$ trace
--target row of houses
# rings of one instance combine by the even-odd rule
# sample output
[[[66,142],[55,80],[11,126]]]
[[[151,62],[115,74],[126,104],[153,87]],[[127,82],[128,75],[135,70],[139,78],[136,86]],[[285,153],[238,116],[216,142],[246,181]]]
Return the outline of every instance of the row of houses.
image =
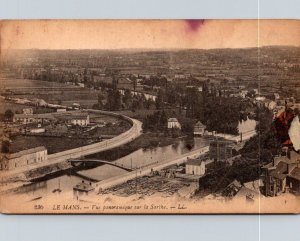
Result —
[[[273,161],[262,167],[263,174],[264,190],[266,196],[277,196],[288,191],[292,192],[296,194],[300,194],[300,154],[299,154],[293,150],[291,150],[287,147],[284,147],[281,155],[274,157]]]
[[[54,122],[56,121],[61,122],[72,125],[87,126],[90,122],[90,118],[88,113],[80,112],[73,112],[68,112],[49,113],[41,114],[15,114],[13,118],[13,122],[24,124],[35,123],[41,123]]]

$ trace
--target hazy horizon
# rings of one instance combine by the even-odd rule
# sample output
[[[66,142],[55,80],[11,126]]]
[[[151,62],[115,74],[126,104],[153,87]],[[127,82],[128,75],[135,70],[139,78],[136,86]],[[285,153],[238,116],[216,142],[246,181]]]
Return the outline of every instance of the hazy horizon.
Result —
[[[5,20],[0,22],[1,46],[2,50],[10,49],[23,50],[29,49],[58,50],[74,49],[83,50],[94,49],[113,50],[136,49],[180,49],[230,49],[253,48],[268,46],[289,46],[300,47],[300,20],[202,20],[198,20]]]

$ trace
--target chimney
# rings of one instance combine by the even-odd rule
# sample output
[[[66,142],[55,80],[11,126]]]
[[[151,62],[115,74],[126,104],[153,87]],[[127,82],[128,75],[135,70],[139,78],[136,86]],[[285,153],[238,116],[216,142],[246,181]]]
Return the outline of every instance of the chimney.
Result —
[[[282,148],[281,152],[281,156],[287,156],[288,158],[288,146],[287,148],[286,146]]]
[[[288,159],[291,159],[291,152],[289,148],[287,150],[287,155]]]

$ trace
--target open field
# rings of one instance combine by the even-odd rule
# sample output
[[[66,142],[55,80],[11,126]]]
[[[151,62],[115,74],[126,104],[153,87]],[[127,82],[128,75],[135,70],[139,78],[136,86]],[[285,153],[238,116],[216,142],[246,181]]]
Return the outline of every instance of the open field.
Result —
[[[15,152],[40,146],[44,146],[48,149],[48,154],[51,154],[78,147],[88,145],[88,140],[79,138],[57,137],[34,136],[18,136],[13,138],[13,141],[10,148],[10,151],[14,153]]]
[[[36,80],[25,79],[9,78],[1,78],[0,76],[0,87],[3,88],[7,88],[11,89],[18,88],[23,88],[40,87],[53,87],[58,88],[69,87],[73,85],[68,85],[61,83],[56,82],[52,82]]]
[[[44,113],[53,112],[53,110],[49,108],[43,107],[38,107],[21,104],[18,104],[11,102],[6,101],[2,98],[0,98],[0,115],[5,113],[5,111],[9,109],[13,111],[15,113],[22,113],[22,110],[25,108],[32,108],[34,113]]]
[[[79,103],[83,107],[90,108],[98,102],[98,97],[99,91],[80,87],[72,85],[55,82],[51,82],[38,80],[18,79],[0,79],[0,89],[8,89],[13,92],[13,96],[20,98],[25,98],[32,99],[36,98],[45,100],[47,103],[56,104],[60,104],[70,106],[74,103]]]

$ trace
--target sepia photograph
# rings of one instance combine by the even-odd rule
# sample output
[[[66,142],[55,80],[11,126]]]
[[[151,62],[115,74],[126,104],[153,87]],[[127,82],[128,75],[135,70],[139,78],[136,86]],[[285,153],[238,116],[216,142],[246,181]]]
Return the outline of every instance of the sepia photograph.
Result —
[[[28,214],[217,214],[300,213],[300,20],[229,20],[191,19],[184,20],[0,20],[0,212],[5,213]]]

